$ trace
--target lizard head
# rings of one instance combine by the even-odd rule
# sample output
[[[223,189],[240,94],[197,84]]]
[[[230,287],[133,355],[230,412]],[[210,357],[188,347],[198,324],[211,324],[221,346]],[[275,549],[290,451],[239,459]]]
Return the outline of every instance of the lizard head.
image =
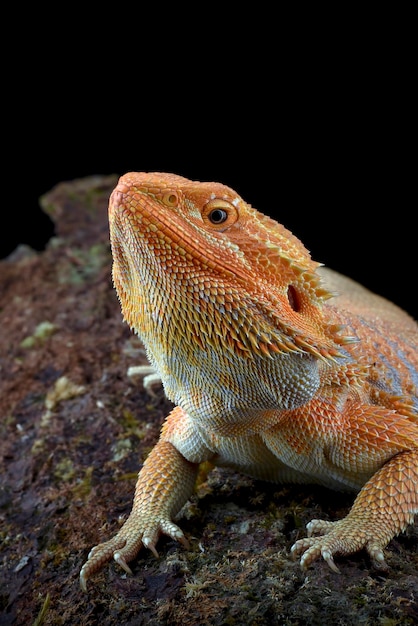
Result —
[[[341,327],[329,324],[323,312],[323,302],[333,295],[324,288],[316,271],[318,266],[302,243],[282,225],[251,207],[232,189],[220,183],[191,181],[173,174],[131,172],[122,176],[110,199],[109,208],[110,234],[113,257],[113,278],[125,319],[135,329],[146,344],[155,341],[175,342],[178,334],[203,347],[209,345],[249,358],[255,355],[269,357],[279,354],[297,352],[329,361],[340,355],[339,347],[351,339],[341,335]]]

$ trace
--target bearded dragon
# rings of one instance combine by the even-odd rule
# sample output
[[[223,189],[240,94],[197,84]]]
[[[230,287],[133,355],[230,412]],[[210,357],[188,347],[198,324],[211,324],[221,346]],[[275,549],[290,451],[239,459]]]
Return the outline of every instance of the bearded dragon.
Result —
[[[128,173],[121,177],[109,200],[109,216],[114,282],[124,319],[142,340],[151,364],[175,407],[165,420],[159,440],[139,471],[131,514],[114,538],[93,548],[80,573],[81,587],[87,589],[87,579],[112,558],[127,572],[143,545],[157,557],[156,543],[162,533],[188,546],[187,540],[173,519],[192,494],[200,463],[233,468],[262,480],[319,484],[337,490],[351,490],[357,494],[348,516],[335,522],[314,520],[308,524],[308,537],[297,540],[290,551],[305,570],[320,556],[337,572],[334,557],[365,549],[376,567],[385,567],[384,550],[391,539],[412,524],[418,511],[418,325],[405,311],[347,278],[319,265],[290,230],[248,205],[234,190],[220,183],[191,181],[170,173]]]

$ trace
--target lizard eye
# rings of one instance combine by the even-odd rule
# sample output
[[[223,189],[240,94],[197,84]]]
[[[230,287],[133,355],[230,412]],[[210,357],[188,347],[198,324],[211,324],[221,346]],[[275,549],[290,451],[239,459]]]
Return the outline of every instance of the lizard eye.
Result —
[[[228,214],[225,210],[221,209],[213,209],[208,215],[209,220],[214,224],[220,224],[226,221]]]
[[[219,199],[215,199],[209,201],[204,207],[202,213],[202,218],[207,225],[219,231],[223,231],[237,221],[238,217],[238,213],[236,208],[234,205],[227,201]]]

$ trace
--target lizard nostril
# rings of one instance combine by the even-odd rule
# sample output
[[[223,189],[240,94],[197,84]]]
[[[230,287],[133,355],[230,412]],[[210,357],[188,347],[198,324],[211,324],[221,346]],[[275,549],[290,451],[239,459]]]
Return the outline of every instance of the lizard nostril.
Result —
[[[168,192],[170,193],[165,194],[163,198],[163,201],[167,206],[172,207],[176,207],[178,204],[178,198],[177,194],[173,192]]]
[[[287,292],[287,295],[289,303],[291,307],[295,312],[299,312],[301,308],[300,296],[299,295],[297,291],[293,285],[289,285]]]

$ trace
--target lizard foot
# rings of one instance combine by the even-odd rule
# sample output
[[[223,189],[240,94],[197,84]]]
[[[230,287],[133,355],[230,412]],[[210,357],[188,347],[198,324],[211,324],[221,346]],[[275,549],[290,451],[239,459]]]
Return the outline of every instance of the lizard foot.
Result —
[[[127,375],[132,378],[136,376],[141,376],[144,389],[150,396],[155,398],[157,395],[154,391],[154,386],[162,386],[161,378],[155,368],[150,365],[142,365],[140,366],[132,366],[128,368]]]
[[[160,535],[164,534],[181,543],[186,549],[190,546],[181,529],[168,519],[160,520],[154,528],[139,532],[134,519],[129,518],[116,536],[111,539],[92,548],[85,563],[80,572],[80,585],[83,591],[87,592],[87,580],[113,558],[128,574],[133,574],[127,563],[133,560],[138,554],[140,550],[143,546],[149,549],[155,557],[159,556],[155,546]]]
[[[339,570],[334,561],[334,555],[345,555],[354,553],[364,548],[369,554],[375,566],[380,569],[387,569],[384,558],[383,547],[373,534],[373,529],[367,530],[345,518],[335,522],[313,520],[307,525],[308,537],[295,542],[291,549],[292,556],[296,558],[301,555],[300,564],[303,570],[307,569],[313,562],[322,557],[334,572],[339,573]]]

